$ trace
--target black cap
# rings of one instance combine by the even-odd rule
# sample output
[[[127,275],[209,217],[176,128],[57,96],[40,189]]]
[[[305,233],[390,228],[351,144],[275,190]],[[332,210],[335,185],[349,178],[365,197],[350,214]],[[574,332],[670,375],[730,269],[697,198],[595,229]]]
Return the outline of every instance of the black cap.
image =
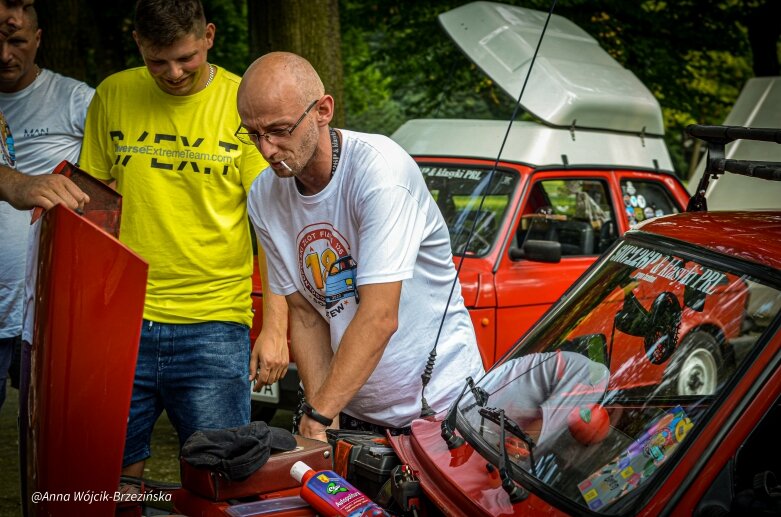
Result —
[[[241,481],[247,478],[265,464],[271,453],[272,449],[286,451],[296,449],[296,438],[288,431],[280,428],[272,427],[261,421],[254,421],[249,424],[234,428],[197,431],[188,438],[182,448],[181,457],[194,467],[204,468],[221,473],[230,480]]]

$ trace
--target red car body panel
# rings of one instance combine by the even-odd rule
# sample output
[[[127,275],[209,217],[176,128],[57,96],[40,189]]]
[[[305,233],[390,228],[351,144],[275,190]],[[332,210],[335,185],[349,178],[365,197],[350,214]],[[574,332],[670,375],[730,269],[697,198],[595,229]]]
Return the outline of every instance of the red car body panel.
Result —
[[[468,517],[476,515],[567,515],[531,493],[523,502],[511,504],[508,495],[502,488],[498,473],[495,469],[488,471],[486,459],[475,451],[470,445],[466,444],[451,451],[441,436],[440,421],[417,420],[412,423],[412,435],[391,438],[391,442],[403,463],[410,464],[419,478],[426,494],[438,507],[447,509],[447,514]]]
[[[113,498],[119,479],[140,334],[148,265],[130,250],[89,221],[59,204],[44,214],[41,230],[41,240],[36,313],[36,321],[45,321],[46,325],[36,325],[29,396],[28,447],[27,456],[29,493],[37,492],[68,499],[42,500],[31,509],[34,515],[112,515],[115,505]],[[110,499],[76,500],[78,494],[109,494]]]
[[[663,218],[651,220],[640,226],[637,230],[651,232],[694,244],[710,250],[760,264],[765,264],[776,269],[781,269],[781,251],[778,240],[781,235],[781,212],[766,211],[764,212],[719,212],[682,214],[673,220]]]

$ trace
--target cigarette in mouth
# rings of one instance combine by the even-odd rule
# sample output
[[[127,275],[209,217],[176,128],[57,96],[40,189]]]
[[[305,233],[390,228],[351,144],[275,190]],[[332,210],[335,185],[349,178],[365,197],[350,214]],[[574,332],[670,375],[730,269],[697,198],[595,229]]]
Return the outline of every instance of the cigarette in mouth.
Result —
[[[281,160],[279,163],[290,172],[292,172],[292,170],[285,162]]]

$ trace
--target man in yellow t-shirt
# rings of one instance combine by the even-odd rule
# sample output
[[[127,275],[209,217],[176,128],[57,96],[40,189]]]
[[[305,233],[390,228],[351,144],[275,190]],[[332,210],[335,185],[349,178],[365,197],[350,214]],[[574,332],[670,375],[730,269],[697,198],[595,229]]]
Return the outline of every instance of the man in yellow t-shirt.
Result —
[[[241,426],[249,422],[249,381],[256,378],[262,383],[275,382],[287,368],[285,301],[265,290],[263,330],[250,357],[252,253],[246,204],[248,188],[266,164],[255,147],[240,143],[233,134],[240,121],[235,102],[240,77],[207,62],[207,52],[213,44],[215,25],[206,22],[200,0],[139,0],[136,6],[134,37],[146,66],[115,73],[100,84],[88,112],[80,166],[106,183],[114,182],[124,201],[119,239],[150,264],[141,337],[123,461],[124,475],[142,476],[154,423],[165,408],[183,443],[195,430]],[[258,370],[267,367],[262,378]]]

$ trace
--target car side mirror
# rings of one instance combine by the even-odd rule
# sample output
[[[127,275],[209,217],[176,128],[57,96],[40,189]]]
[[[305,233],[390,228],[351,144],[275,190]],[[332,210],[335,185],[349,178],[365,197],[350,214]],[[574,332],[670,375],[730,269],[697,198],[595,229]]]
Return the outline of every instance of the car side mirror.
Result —
[[[516,260],[525,259],[538,262],[551,263],[558,263],[561,259],[561,244],[557,241],[535,240],[526,240],[521,248],[513,246],[509,251],[509,255],[512,260]]]

